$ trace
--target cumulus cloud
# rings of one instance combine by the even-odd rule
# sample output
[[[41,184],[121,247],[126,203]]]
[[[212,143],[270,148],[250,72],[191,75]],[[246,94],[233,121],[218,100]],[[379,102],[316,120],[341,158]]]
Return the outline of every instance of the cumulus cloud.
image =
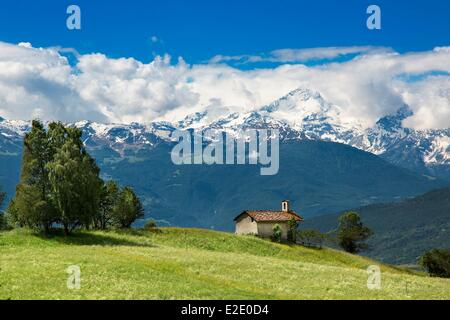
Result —
[[[308,66],[298,63],[282,64],[277,67],[243,70],[224,64],[216,63],[232,58],[217,58],[209,63],[190,65],[180,58],[174,62],[168,55],[156,57],[151,63],[143,63],[132,58],[112,59],[101,53],[77,55],[77,64],[72,67],[57,48],[34,48],[29,42],[16,45],[0,43],[0,115],[9,118],[29,119],[38,116],[44,119],[57,119],[65,121],[88,120],[115,122],[146,122],[158,120],[177,121],[192,113],[208,110],[210,117],[228,113],[250,111],[265,105],[299,87],[304,87],[319,91],[329,101],[342,107],[344,117],[357,118],[363,126],[370,126],[381,116],[394,112],[405,103],[409,104],[416,114],[404,123],[417,128],[447,128],[450,122],[450,49],[445,47],[423,52],[399,54],[391,50],[369,47],[330,48],[291,50],[270,54],[281,61],[300,61],[304,59],[331,59],[340,55],[357,54],[350,60],[340,62],[334,61]],[[242,55],[239,59],[249,59]]]
[[[94,119],[100,121],[108,119],[97,108],[96,104],[91,101],[84,100],[80,95],[76,87],[77,77],[68,63],[66,58],[62,56],[54,49],[35,49],[28,43],[22,43],[15,45],[0,43],[0,114],[10,118],[29,119],[34,117],[49,118],[65,121],[69,121],[77,117]]]
[[[411,89],[406,88],[403,96],[406,103],[414,106],[415,114],[404,122],[405,126],[424,129],[437,127],[440,128],[446,128],[450,127],[450,77],[436,76],[432,76],[424,80],[418,82],[411,85]]]

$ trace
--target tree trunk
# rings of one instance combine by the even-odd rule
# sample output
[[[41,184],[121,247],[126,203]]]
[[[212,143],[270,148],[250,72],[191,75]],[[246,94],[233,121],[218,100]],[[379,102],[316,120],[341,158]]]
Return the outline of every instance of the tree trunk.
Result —
[[[64,226],[64,235],[67,236],[69,235],[69,229],[67,225],[65,223]]]

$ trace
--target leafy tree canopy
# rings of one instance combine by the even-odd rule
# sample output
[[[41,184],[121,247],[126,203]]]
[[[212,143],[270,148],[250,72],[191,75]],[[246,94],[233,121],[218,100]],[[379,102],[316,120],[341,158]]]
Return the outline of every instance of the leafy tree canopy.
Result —
[[[143,208],[139,199],[130,187],[120,190],[117,184],[111,181],[106,183],[100,178],[100,171],[95,161],[87,152],[82,141],[82,132],[78,128],[65,126],[59,122],[50,123],[47,131],[39,120],[33,120],[31,131],[24,137],[24,147],[20,181],[16,188],[16,194],[10,203],[7,210],[7,218],[11,225],[21,227],[26,227],[43,230],[46,234],[55,223],[63,226],[66,235],[78,227],[105,229],[114,225],[124,228],[129,228],[136,219],[143,217]]]
[[[419,263],[431,276],[440,277],[450,278],[450,250],[444,249],[434,249],[427,252],[421,257],[419,259]]]
[[[337,239],[340,246],[346,251],[352,253],[356,253],[368,248],[368,245],[364,242],[374,233],[368,227],[364,226],[357,212],[348,212],[339,217],[339,224],[337,232]]]

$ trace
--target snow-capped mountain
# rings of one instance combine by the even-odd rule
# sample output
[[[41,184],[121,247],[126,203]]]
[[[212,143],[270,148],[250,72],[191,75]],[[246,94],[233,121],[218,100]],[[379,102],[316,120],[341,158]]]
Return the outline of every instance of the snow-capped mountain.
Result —
[[[322,140],[346,144],[371,153],[381,156],[391,162],[410,169],[419,169],[425,172],[432,167],[442,166],[448,178],[450,175],[450,129],[438,130],[417,130],[403,127],[402,121],[414,114],[408,105],[400,106],[396,113],[384,116],[372,127],[364,129],[356,119],[342,116],[343,112],[340,107],[325,100],[320,93],[306,89],[300,88],[258,110],[242,114],[232,113],[205,125],[206,112],[200,113],[186,117],[185,121],[179,122],[179,127],[186,128],[213,128],[231,131],[243,128],[276,128],[280,130],[282,140],[297,139]]]
[[[73,124],[83,130],[84,141],[88,148],[97,149],[108,148],[123,156],[128,153],[152,148],[156,144],[169,141],[171,132],[177,129],[220,129],[232,132],[239,129],[254,128],[279,128],[282,140],[301,139],[330,141],[346,144],[380,156],[391,162],[406,168],[439,174],[450,178],[450,129],[440,130],[416,130],[402,127],[402,121],[412,115],[412,111],[407,105],[401,106],[395,114],[387,115],[379,120],[373,127],[365,129],[354,119],[342,116],[343,110],[338,106],[325,100],[320,93],[300,88],[268,105],[250,112],[226,114],[219,118],[209,117],[207,110],[190,115],[175,123],[162,122],[121,124],[104,124],[86,121]],[[30,122],[7,120],[0,118],[0,153],[15,152],[20,145],[22,137],[30,128]],[[439,173],[433,170],[439,166]]]
[[[14,154],[20,152],[22,143],[22,139],[26,132],[28,132],[31,128],[30,122],[18,120],[6,120],[0,116],[0,154]]]
[[[150,148],[156,144],[170,139],[170,134],[176,129],[170,123],[156,122],[145,125],[136,123],[126,124],[103,124],[86,121],[83,121],[73,124],[82,130],[83,134],[83,140],[87,148],[93,149],[110,148],[123,156],[127,152],[131,152],[143,149]]]

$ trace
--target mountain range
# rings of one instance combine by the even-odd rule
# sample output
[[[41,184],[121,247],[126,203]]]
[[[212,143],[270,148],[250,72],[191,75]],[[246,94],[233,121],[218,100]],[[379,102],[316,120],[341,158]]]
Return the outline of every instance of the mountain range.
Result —
[[[161,224],[203,227],[232,230],[232,217],[244,209],[277,209],[281,199],[290,198],[304,216],[309,217],[331,213],[348,208],[389,201],[396,201],[421,194],[432,189],[450,185],[450,129],[438,130],[416,130],[403,127],[402,122],[413,113],[407,105],[400,105],[397,112],[380,118],[371,128],[364,128],[356,121],[342,116],[343,112],[340,107],[328,101],[319,93],[300,87],[270,104],[249,112],[224,114],[218,117],[206,111],[191,114],[175,122],[157,122],[122,124],[106,124],[87,121],[81,121],[73,124],[82,130],[85,145],[97,160],[104,178],[114,178],[122,184],[132,185],[143,198],[148,217],[156,218]],[[175,166],[170,159],[170,152],[174,143],[170,136],[175,129],[206,129],[210,128],[233,133],[240,129],[253,128],[275,128],[280,130],[280,170],[277,176],[261,177],[256,166]],[[0,119],[0,183],[10,195],[14,193],[14,186],[18,179],[23,136],[30,128],[30,121]]]
[[[343,120],[341,108],[325,100],[320,93],[306,89],[299,88],[268,105],[251,112],[226,114],[219,117],[210,115],[208,111],[194,113],[177,122],[160,122],[121,124],[104,124],[86,121],[81,121],[74,124],[83,130],[87,146],[91,148],[105,146],[122,155],[128,152],[135,152],[141,149],[150,149],[161,141],[169,141],[171,132],[177,129],[206,129],[211,128],[231,131],[248,128],[276,128],[280,130],[282,140],[317,140],[341,143],[375,154],[397,165],[450,180],[450,129],[416,130],[402,126],[402,121],[414,114],[407,105],[399,106],[397,112],[380,118],[373,127],[364,128],[355,120]],[[21,144],[21,137],[30,127],[30,121],[7,120],[0,118],[0,152],[5,153],[17,151]]]
[[[270,104],[255,111],[243,113],[232,113],[217,117],[210,116],[208,111],[200,112],[187,116],[180,121],[174,123],[156,122],[143,125],[134,123],[129,125],[102,125],[85,121],[75,124],[86,132],[87,143],[93,141],[109,145],[112,149],[122,153],[126,150],[134,150],[141,147],[150,147],[160,139],[167,140],[173,130],[178,129],[221,129],[232,132],[239,129],[254,128],[275,128],[280,130],[282,140],[316,140],[342,143],[379,156],[398,166],[450,180],[450,129],[438,130],[416,130],[402,127],[402,121],[414,114],[407,105],[400,106],[395,114],[387,115],[379,119],[374,126],[365,129],[355,120],[343,120],[341,108],[325,100],[320,93],[305,89],[299,88]]]

